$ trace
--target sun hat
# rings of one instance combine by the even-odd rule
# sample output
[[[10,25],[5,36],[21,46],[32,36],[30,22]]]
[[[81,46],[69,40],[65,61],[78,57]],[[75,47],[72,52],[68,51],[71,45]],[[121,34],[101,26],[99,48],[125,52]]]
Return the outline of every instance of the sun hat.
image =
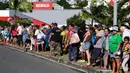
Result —
[[[120,26],[124,26],[129,29],[130,27],[129,23],[125,23]]]

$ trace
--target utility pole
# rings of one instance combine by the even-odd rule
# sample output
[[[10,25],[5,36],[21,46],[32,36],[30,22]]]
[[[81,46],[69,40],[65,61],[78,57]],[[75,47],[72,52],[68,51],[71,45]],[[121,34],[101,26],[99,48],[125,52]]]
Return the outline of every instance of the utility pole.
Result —
[[[117,6],[118,8],[117,4],[117,0],[114,0],[114,11],[113,15],[114,13],[113,21],[113,25],[117,25]]]

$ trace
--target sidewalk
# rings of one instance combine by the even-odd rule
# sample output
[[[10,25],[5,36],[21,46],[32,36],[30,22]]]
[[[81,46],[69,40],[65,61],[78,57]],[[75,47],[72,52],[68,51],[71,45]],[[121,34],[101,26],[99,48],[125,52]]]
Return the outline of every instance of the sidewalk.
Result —
[[[78,63],[69,62],[68,60],[68,56],[67,55],[59,56],[51,56],[51,55],[49,51],[45,52],[39,52],[39,53],[28,51],[29,52],[24,52],[26,53],[31,55],[34,56],[44,59],[54,62],[56,62],[57,63],[71,68],[82,72],[85,73],[110,73],[110,71],[103,71],[99,69],[101,68],[97,67],[93,67],[95,68],[89,67],[86,66],[87,62],[82,62],[82,63],[78,61],[76,62]],[[10,47],[12,49],[17,50],[23,52],[25,51],[24,50],[24,49],[20,47],[11,45],[9,44],[7,44],[0,42],[0,44],[6,45]]]

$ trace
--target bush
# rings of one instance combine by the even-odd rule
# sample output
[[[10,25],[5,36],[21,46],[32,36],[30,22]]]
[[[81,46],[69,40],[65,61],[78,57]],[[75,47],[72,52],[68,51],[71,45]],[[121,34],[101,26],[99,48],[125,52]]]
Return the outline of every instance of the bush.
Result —
[[[32,21],[26,18],[19,18],[21,19],[17,19],[15,23],[17,24],[18,23],[22,25],[24,24],[31,25]]]
[[[11,24],[7,21],[0,21],[0,26],[4,27],[5,26],[10,26]]]
[[[9,3],[6,3],[0,2],[0,10],[6,10],[4,9],[9,8]]]

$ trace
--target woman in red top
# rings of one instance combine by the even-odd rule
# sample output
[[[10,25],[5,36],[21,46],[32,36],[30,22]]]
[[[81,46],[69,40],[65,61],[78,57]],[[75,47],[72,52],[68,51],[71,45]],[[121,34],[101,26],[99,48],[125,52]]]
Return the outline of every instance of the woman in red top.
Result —
[[[13,39],[13,43],[11,44],[16,45],[17,43],[17,30],[16,26],[12,26],[12,31],[11,32]]]

